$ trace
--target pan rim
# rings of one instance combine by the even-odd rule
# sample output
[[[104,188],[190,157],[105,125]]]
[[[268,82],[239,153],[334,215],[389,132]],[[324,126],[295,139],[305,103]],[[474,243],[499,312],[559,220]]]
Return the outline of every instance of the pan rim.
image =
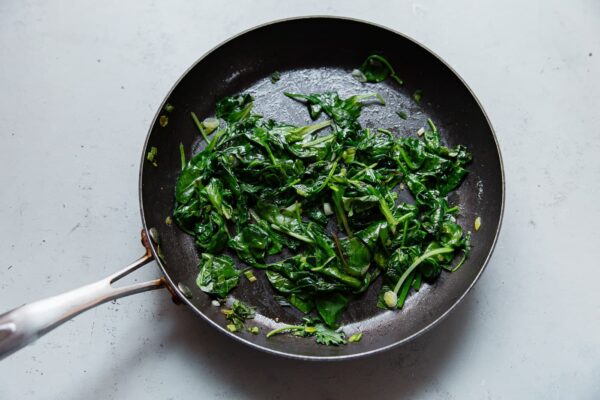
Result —
[[[420,47],[438,60],[456,76],[475,101],[489,128],[495,145],[499,160],[501,184],[500,211],[498,225],[494,233],[492,243],[479,271],[463,294],[456,299],[445,312],[421,329],[410,335],[393,343],[371,350],[344,355],[336,355],[316,356],[285,352],[269,348],[252,342],[231,332],[208,317],[183,295],[171,278],[158,254],[157,249],[154,243],[150,244],[153,255],[173,293],[176,293],[180,301],[189,307],[211,325],[229,337],[260,351],[290,359],[309,361],[339,361],[356,359],[380,353],[390,349],[407,343],[427,332],[448,316],[473,288],[488,265],[497,244],[503,220],[505,205],[505,177],[503,161],[501,151],[494,128],[482,104],[473,91],[462,77],[445,61],[433,51],[418,41],[405,34],[380,24],[356,18],[327,15],[307,15],[274,20],[251,27],[222,41],[207,51],[186,69],[171,87],[160,104],[153,118],[144,141],[140,164],[138,186],[139,204],[143,228],[149,236],[149,228],[145,216],[143,197],[143,174],[145,163],[146,152],[152,131],[157,122],[162,109],[173,92],[187,75],[192,70],[207,57],[221,47],[250,32],[270,26],[294,21],[318,19],[327,20],[340,20],[359,23],[387,31],[399,36],[411,42]]]

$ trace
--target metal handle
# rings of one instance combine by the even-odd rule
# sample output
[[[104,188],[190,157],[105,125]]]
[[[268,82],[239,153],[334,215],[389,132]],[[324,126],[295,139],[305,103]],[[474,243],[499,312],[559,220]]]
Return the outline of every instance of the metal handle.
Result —
[[[114,299],[146,291],[160,288],[166,285],[162,278],[117,288],[111,287],[113,283],[153,260],[153,256],[149,248],[146,235],[142,231],[142,241],[146,248],[146,254],[125,268],[99,281],[62,294],[27,304],[0,315],[0,360],[6,357],[42,336],[71,318],[86,310]]]

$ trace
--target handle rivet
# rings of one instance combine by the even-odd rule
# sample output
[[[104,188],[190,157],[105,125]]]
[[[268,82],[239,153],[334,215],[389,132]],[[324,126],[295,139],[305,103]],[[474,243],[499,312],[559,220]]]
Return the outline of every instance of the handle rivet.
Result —
[[[186,285],[180,282],[179,282],[177,286],[180,291],[185,297],[189,299],[193,298],[193,295],[189,287]]]
[[[153,227],[149,229],[149,231],[150,237],[154,244],[158,245],[159,243],[160,245],[160,239],[158,230],[155,228]]]

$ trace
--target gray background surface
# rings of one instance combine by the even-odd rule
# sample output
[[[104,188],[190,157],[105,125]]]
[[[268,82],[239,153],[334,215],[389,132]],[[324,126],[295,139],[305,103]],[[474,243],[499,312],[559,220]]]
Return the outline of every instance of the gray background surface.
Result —
[[[146,131],[157,106],[174,81],[200,55],[234,33],[270,20],[297,15],[326,14],[358,17],[389,26],[423,42],[453,66],[477,94],[495,126],[505,162],[507,190],[504,225],[495,254],[481,280],[463,303],[437,328],[408,345],[369,359],[333,364],[313,364],[280,359],[244,347],[221,335],[183,308],[173,305],[165,292],[151,292],[109,303],[80,316],[0,364],[0,399],[179,399],[188,398],[335,399],[339,398],[558,399],[600,399],[600,297],[598,293],[600,229],[600,1],[345,1],[235,1],[104,2],[70,1],[40,2],[3,0],[0,5],[0,311],[101,278],[140,256],[137,186],[139,160]],[[138,280],[159,275],[155,264],[136,274]]]

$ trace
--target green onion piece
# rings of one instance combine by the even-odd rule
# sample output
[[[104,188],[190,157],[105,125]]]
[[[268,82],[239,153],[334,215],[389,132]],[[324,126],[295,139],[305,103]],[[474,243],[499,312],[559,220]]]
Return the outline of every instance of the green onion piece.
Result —
[[[257,281],[257,279],[254,275],[252,271],[252,270],[247,269],[249,270],[244,271],[244,274],[248,280],[252,283]]]
[[[167,113],[171,113],[175,108],[174,106],[168,103],[166,103],[164,108]]]
[[[415,102],[420,103],[422,99],[423,94],[422,90],[418,89],[413,93],[412,98],[413,98]]]
[[[357,333],[352,335],[348,338],[348,342],[352,343],[357,342],[359,342],[362,338],[363,333]]]
[[[150,162],[151,162],[153,166],[157,167],[157,151],[158,151],[156,147],[152,146],[150,150],[147,154],[146,159]]]
[[[161,115],[159,118],[159,123],[161,127],[166,127],[169,121],[168,117],[165,115]]]
[[[402,309],[403,306],[407,297],[413,281],[414,272],[409,275],[409,276],[404,283],[399,294],[397,304],[397,308]]]
[[[186,159],[184,147],[182,143],[180,141],[179,150],[180,150],[181,168],[182,170],[185,169],[186,163]]]
[[[401,119],[406,120],[408,119],[408,115],[404,111],[401,111],[397,112],[398,115]]]

